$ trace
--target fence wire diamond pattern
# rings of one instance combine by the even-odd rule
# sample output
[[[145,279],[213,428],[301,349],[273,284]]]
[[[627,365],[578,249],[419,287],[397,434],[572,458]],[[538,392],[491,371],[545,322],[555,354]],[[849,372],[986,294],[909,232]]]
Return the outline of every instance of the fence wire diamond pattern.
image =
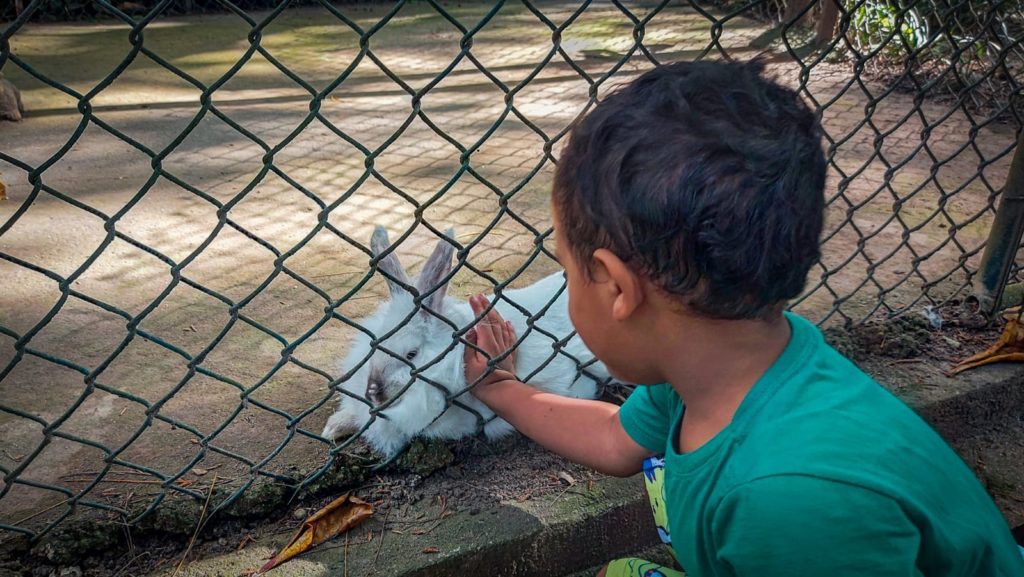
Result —
[[[451,225],[458,258],[449,289],[460,296],[521,286],[556,270],[546,201],[551,171],[569,124],[611,88],[660,63],[682,59],[767,57],[780,80],[798,88],[822,115],[830,164],[828,220],[822,259],[795,309],[821,323],[852,323],[962,296],[977,266],[1020,126],[1024,16],[1017,3],[941,0],[932,2],[832,1],[517,2],[353,4],[281,1],[268,10],[225,0],[147,2],[144,6],[92,0],[59,15],[94,19],[84,26],[46,23],[52,2],[33,0],[17,15],[7,6],[0,41],[0,70],[24,91],[30,110],[24,122],[1,127],[0,167],[11,198],[0,204],[0,467],[0,527],[11,535],[41,536],[77,512],[99,510],[135,524],[171,497],[203,498],[206,486],[194,482],[197,468],[221,467],[228,489],[217,507],[228,507],[262,478],[298,490],[319,479],[359,436],[334,445],[318,434],[345,378],[336,365],[349,338],[384,295],[378,261],[367,245],[374,224],[391,229],[397,252],[419,264]],[[127,496],[109,491],[111,482],[143,478],[153,490]],[[554,358],[569,335],[549,334]],[[448,321],[458,339],[468,327]]]

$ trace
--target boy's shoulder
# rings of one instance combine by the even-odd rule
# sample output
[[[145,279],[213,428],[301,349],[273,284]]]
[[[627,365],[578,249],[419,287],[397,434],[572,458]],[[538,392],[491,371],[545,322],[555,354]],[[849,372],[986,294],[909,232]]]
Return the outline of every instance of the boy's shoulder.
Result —
[[[968,469],[950,447],[915,411],[827,344],[819,331],[815,328],[798,366],[762,405],[737,428],[731,452],[723,479],[734,485],[757,479],[779,476],[802,476],[856,486],[894,497],[906,487],[908,479],[939,472],[967,483],[973,480]]]

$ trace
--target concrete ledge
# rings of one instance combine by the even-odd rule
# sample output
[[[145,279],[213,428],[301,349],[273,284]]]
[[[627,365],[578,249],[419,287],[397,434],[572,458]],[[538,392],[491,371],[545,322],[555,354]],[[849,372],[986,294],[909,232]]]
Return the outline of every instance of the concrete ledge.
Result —
[[[349,534],[349,546],[340,538],[272,571],[276,577],[371,576],[432,577],[458,575],[485,575],[497,577],[538,577],[568,574],[655,545],[658,541],[640,476],[623,479],[609,478],[594,482],[589,489],[580,483],[562,493],[519,503],[508,503],[476,513],[460,512],[445,519],[424,535],[409,530],[411,525],[426,524],[438,513],[434,504],[422,502],[399,514],[391,513],[381,542],[383,520],[379,514]],[[242,551],[207,557],[194,562],[177,574],[198,577],[236,577],[256,568],[290,537],[284,533],[264,538]],[[157,575],[170,576],[174,568],[167,568]],[[391,530],[396,527],[403,528],[401,535]]]
[[[589,487],[580,482],[561,493],[519,502],[506,502],[485,510],[458,511],[426,532],[408,529],[426,522],[438,514],[436,503],[420,502],[399,513],[391,513],[381,540],[383,520],[379,514],[350,534],[348,547],[340,538],[274,571],[278,577],[302,577],[364,575],[427,577],[462,574],[517,577],[592,574],[607,560],[648,550],[658,543],[641,478],[637,476],[625,479],[603,478]],[[939,368],[917,367],[881,360],[879,365],[866,364],[865,368],[926,418],[971,463],[972,440],[980,436],[1004,454],[1009,446],[1024,449],[1024,365],[999,365],[982,368],[955,378],[946,377]],[[289,538],[288,533],[263,537],[244,551],[207,557],[195,562],[179,574],[208,577],[235,577],[261,565],[264,559]],[[990,459],[984,471],[974,467],[1013,525],[1024,523],[1024,512],[1006,504],[1024,503],[1024,487],[1009,461]],[[998,489],[1006,494],[1000,496],[986,479],[995,475],[1019,480]]]

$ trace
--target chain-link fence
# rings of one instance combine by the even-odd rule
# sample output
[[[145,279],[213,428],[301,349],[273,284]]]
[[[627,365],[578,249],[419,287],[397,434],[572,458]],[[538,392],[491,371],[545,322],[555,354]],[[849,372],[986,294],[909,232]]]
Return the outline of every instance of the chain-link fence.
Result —
[[[450,318],[432,299],[445,291],[454,297],[525,286],[559,269],[551,251],[548,188],[566,128],[608,90],[661,62],[706,58],[770,58],[772,72],[816,105],[826,130],[830,172],[824,254],[795,310],[821,323],[853,323],[963,296],[979,263],[1021,124],[1024,15],[1019,2],[846,0],[629,2],[555,1],[328,3],[234,4],[226,0],[140,2],[35,0],[6,5],[0,44],[0,71],[24,93],[26,120],[0,126],[0,169],[8,198],[0,203],[0,529],[37,538],[77,513],[97,512],[135,524],[172,498],[202,500],[219,481],[217,508],[225,508],[263,478],[294,492],[318,479],[351,449],[359,434],[335,444],[320,434],[341,393],[373,422],[386,422],[386,408],[417,384],[438,392],[449,412],[470,410],[477,429],[485,422],[452,385],[431,373],[460,347],[471,317]],[[534,368],[554,366],[574,379],[601,381],[603,375],[550,319],[562,290],[553,290],[543,304],[496,298],[522,322],[521,337],[548,340],[551,350]],[[366,376],[372,351],[403,366],[408,378],[400,391],[381,401],[345,385]],[[441,347],[418,357],[388,341],[410,323],[442,326]],[[416,272],[438,244],[451,250],[428,265],[454,260],[432,286],[418,286],[386,264],[394,253]],[[386,278],[412,294],[398,323],[369,322],[388,293]],[[382,253],[369,247],[375,224],[390,230],[394,245]],[[354,341],[367,347],[365,358],[339,365]],[[53,19],[88,18],[70,25]]]

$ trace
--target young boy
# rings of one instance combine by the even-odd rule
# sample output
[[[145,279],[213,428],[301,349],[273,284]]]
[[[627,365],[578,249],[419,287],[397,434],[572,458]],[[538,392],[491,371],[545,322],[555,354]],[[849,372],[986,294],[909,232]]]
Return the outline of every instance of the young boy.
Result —
[[[515,380],[511,355],[488,375],[487,357],[467,346],[466,373],[470,383],[487,374],[472,392],[520,431],[554,451],[606,474],[625,476],[644,470],[655,502],[658,528],[688,576],[1024,576],[1024,561],[999,511],[963,462],[916,414],[827,345],[813,324],[784,310],[785,302],[799,295],[819,254],[826,166],[817,119],[795,93],[764,78],[761,64],[697,62],[660,66],[608,97],[575,126],[557,167],[552,204],[558,255],[567,276],[570,316],[581,338],[619,380],[640,384],[622,407],[546,394]],[[493,309],[468,335],[491,356],[507,351],[516,337]],[[679,574],[633,558],[611,562],[601,576]],[[489,307],[482,295],[471,300],[478,316]]]

